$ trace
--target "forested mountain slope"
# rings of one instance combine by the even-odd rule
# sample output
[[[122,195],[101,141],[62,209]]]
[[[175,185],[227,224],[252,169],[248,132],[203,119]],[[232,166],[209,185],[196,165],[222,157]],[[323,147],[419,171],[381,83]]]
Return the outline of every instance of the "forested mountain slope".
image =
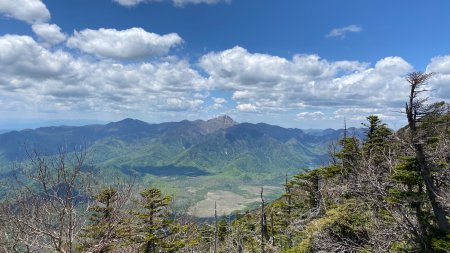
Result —
[[[313,134],[309,134],[299,129],[289,129],[267,124],[238,123],[226,115],[205,121],[201,120],[151,124],[133,119],[128,119],[103,125],[90,125],[78,127],[64,126],[22,130],[0,134],[0,178],[9,180],[29,162],[30,156],[34,154],[46,157],[56,157],[62,153],[70,154],[77,150],[86,151],[85,164],[93,169],[97,177],[107,181],[112,181],[118,178],[133,180],[138,186],[152,185],[157,186],[165,193],[177,196],[177,206],[192,206],[191,213],[204,216],[211,214],[202,211],[204,206],[210,207],[217,200],[221,206],[220,211],[227,212],[251,206],[257,194],[253,189],[262,184],[275,187],[268,198],[278,197],[282,190],[279,186],[283,181],[285,174],[294,174],[305,168],[311,168],[328,162],[327,148],[330,142],[335,142],[342,136],[343,130],[335,130],[317,131]],[[363,135],[363,129],[351,129],[351,131]],[[229,198],[218,198],[224,194]]]
[[[310,167],[326,162],[326,148],[329,142],[338,140],[343,130],[328,130],[321,134],[308,134],[298,129],[288,129],[262,123],[257,124],[243,123],[239,124],[235,122],[228,116],[223,116],[206,121],[200,120],[150,124],[138,120],[128,119],[103,125],[90,125],[79,127],[59,126],[8,132],[0,135],[0,149],[4,162],[22,160],[27,158],[26,151],[37,150],[42,154],[51,155],[57,154],[61,148],[69,152],[78,147],[84,147],[88,149],[95,165],[101,167],[112,167],[124,169],[165,166],[184,167],[188,166],[211,172],[219,172],[231,169],[246,171],[270,171],[284,169]],[[356,130],[361,134],[362,130]]]

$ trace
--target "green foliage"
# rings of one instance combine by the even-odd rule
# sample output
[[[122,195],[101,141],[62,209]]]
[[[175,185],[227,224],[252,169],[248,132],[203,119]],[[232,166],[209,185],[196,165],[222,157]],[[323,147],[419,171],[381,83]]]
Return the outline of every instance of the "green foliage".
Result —
[[[320,176],[320,171],[314,170],[308,172],[299,174],[295,176],[294,177],[293,184],[297,186],[307,192],[308,196],[309,208],[319,208],[320,202],[319,182]]]
[[[390,195],[387,200],[394,203],[399,203],[416,204],[424,202],[426,196],[422,189],[423,180],[420,174],[420,170],[417,161],[414,157],[400,157],[401,163],[395,167],[391,177],[397,185],[393,188],[389,190]]]
[[[118,191],[110,187],[109,187],[102,190],[99,194],[95,196],[96,204],[89,208],[91,214],[89,218],[89,224],[84,228],[80,237],[85,240],[79,245],[79,249],[83,251],[89,251],[101,253],[109,252],[114,249],[118,241],[122,240],[121,229],[125,223],[115,206],[118,196]]]
[[[368,124],[364,124],[368,129],[367,134],[367,138],[363,145],[363,149],[366,154],[366,156],[371,157],[375,165],[380,167],[380,169],[383,169],[384,156],[392,143],[392,138],[393,132],[389,129],[385,123],[382,123],[380,119],[375,115],[367,116]]]
[[[283,251],[283,253],[311,253],[313,248],[312,247],[312,243],[310,238],[305,238],[307,239],[302,240],[298,245],[290,249]]]
[[[331,240],[351,242],[356,245],[364,245],[368,238],[371,225],[371,214],[365,210],[363,205],[355,200],[349,200],[343,204],[338,205],[333,208],[328,210],[323,217],[311,221],[302,232],[300,237],[301,239],[296,249],[300,250],[301,249],[305,252],[315,252],[311,245],[317,235],[328,236]]]
[[[178,252],[176,251],[185,245],[183,240],[165,240],[181,229],[181,227],[173,222],[170,218],[171,214],[168,207],[172,199],[168,196],[164,196],[159,189],[153,188],[148,188],[140,193],[141,197],[140,201],[138,203],[140,210],[132,213],[136,217],[137,223],[133,225],[133,229],[128,239],[130,244],[138,244],[144,253],[167,252]]]
[[[281,252],[329,252],[340,248],[344,252],[448,252],[449,235],[437,230],[429,201],[424,188],[424,184],[416,157],[412,156],[415,152],[403,144],[409,139],[397,141],[390,129],[375,116],[369,116],[367,139],[362,143],[355,138],[346,136],[338,142],[342,146],[336,155],[339,159],[336,164],[311,170],[295,175],[292,181],[285,183],[286,193],[267,207],[274,215],[274,227],[271,233],[277,250]],[[448,152],[441,154],[442,158],[433,157],[436,165],[433,174],[437,179],[446,181],[444,172],[448,173]],[[444,148],[450,136],[447,132],[445,136],[429,138],[428,147],[435,149]],[[257,224],[258,215],[256,211],[254,217],[240,217],[233,225],[246,223]],[[293,242],[292,246],[287,243],[289,236]],[[393,237],[384,237],[391,232]],[[435,123],[427,127],[436,127]]]
[[[399,242],[395,242],[391,245],[390,249],[392,252],[401,253],[405,253],[413,251],[412,245],[407,242],[409,241],[397,241]]]
[[[339,143],[341,146],[341,150],[334,155],[338,158],[339,158],[342,164],[343,171],[342,171],[344,175],[347,175],[351,170],[357,166],[357,162],[358,162],[361,156],[360,149],[360,145],[359,141],[356,137],[352,136],[353,137],[345,137],[340,140]]]
[[[230,181],[234,192],[241,184],[251,184],[280,185],[285,179],[279,175],[286,173],[292,174],[302,167],[312,167],[325,160],[327,144],[338,135],[340,131],[332,131],[320,137],[308,134],[296,129],[289,129],[263,124],[231,124],[212,127],[214,122],[188,121],[158,124],[148,124],[141,121],[129,119],[104,125],[76,127],[52,127],[0,135],[0,167],[6,167],[18,157],[24,157],[23,143],[34,143],[50,155],[57,154],[57,148],[61,146],[86,146],[90,163],[95,166],[98,178],[133,177],[137,179],[135,184],[146,185],[151,184],[167,193],[179,195],[186,187],[201,185],[207,190],[223,188],[222,181]],[[197,201],[204,196],[198,192],[194,197]],[[10,174],[0,174],[2,176],[13,178]],[[189,196],[180,195],[183,199]]]
[[[392,131],[388,128],[387,127],[385,123],[382,123],[378,116],[374,115],[371,115],[367,117],[369,124],[362,124],[369,128],[368,129],[366,142],[365,140],[364,145],[366,149],[366,150],[370,150],[374,148],[378,148],[386,145],[388,140],[389,141],[392,134]]]
[[[321,167],[314,170],[323,177],[326,178],[331,178],[343,172],[343,170],[342,166],[338,165],[328,165],[330,166]]]
[[[218,240],[222,242],[226,240],[225,239],[228,233],[228,225],[227,218],[226,216],[222,216],[222,217],[218,222],[217,228],[218,230],[217,232]]]
[[[446,252],[450,252],[450,233],[445,234],[447,235],[441,236],[437,236],[431,239],[432,248],[437,252],[442,252],[442,253]]]

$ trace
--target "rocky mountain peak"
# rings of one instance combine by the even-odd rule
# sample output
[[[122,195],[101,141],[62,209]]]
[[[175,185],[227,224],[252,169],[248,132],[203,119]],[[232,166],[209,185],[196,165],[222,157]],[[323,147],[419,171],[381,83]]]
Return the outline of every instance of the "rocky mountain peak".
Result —
[[[218,123],[229,126],[235,125],[237,124],[230,116],[226,115],[220,115],[220,116],[207,120],[208,123]]]
[[[221,129],[225,129],[233,126],[237,124],[237,122],[227,115],[222,115],[208,120],[205,122],[204,129],[207,133],[211,133]]]

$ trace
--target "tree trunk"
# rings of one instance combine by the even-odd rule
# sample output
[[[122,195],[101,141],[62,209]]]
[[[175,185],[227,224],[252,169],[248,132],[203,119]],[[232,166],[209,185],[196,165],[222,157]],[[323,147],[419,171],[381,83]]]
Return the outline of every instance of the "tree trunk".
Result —
[[[435,217],[439,228],[445,231],[450,231],[450,226],[448,221],[446,217],[446,213],[444,208],[438,200],[437,190],[434,185],[430,171],[426,161],[422,145],[419,143],[415,143],[414,146],[417,160],[419,164],[421,177],[423,178],[425,184],[426,192],[431,204],[433,211]]]
[[[218,228],[217,215],[217,206],[215,201],[214,217],[215,218],[214,233],[214,251],[212,252],[216,253],[217,251],[217,232]]]
[[[406,112],[408,121],[408,125],[411,136],[411,141],[414,147],[416,156],[420,169],[420,174],[425,184],[426,192],[432,206],[433,212],[439,229],[448,232],[450,231],[450,226],[446,216],[446,212],[443,206],[438,200],[438,189],[435,187],[431,173],[431,169],[426,159],[425,153],[420,139],[418,139],[417,127],[417,123],[420,119],[421,114],[418,114],[418,110],[423,110],[426,106],[423,101],[427,99],[421,101],[417,96],[422,90],[418,90],[432,75],[432,73],[428,74],[418,72],[414,72],[408,75],[407,81],[411,84],[411,88],[409,98],[409,103],[406,104]]]

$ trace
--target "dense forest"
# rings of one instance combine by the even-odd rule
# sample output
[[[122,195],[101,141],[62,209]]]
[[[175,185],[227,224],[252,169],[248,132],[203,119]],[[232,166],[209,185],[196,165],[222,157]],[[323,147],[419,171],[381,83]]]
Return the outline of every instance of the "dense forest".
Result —
[[[368,116],[365,125],[367,132],[363,140],[345,132],[341,139],[329,147],[329,165],[311,170],[303,171],[291,178],[286,177],[285,194],[271,203],[264,201],[264,186],[261,187],[261,203],[260,208],[227,216],[216,215],[208,220],[198,220],[179,209],[175,213],[171,207],[173,199],[154,187],[139,189],[132,182],[122,179],[100,180],[92,176],[92,172],[85,162],[86,154],[83,150],[69,154],[62,151],[58,156],[49,157],[34,151],[29,153],[30,166],[16,171],[14,182],[4,182],[0,185],[7,193],[3,198],[0,208],[0,252],[146,252],[376,252],[450,252],[450,110],[449,103],[427,101],[426,81],[433,75],[414,71],[405,78],[411,85],[410,94],[404,112],[408,125],[394,132],[375,115]]]

